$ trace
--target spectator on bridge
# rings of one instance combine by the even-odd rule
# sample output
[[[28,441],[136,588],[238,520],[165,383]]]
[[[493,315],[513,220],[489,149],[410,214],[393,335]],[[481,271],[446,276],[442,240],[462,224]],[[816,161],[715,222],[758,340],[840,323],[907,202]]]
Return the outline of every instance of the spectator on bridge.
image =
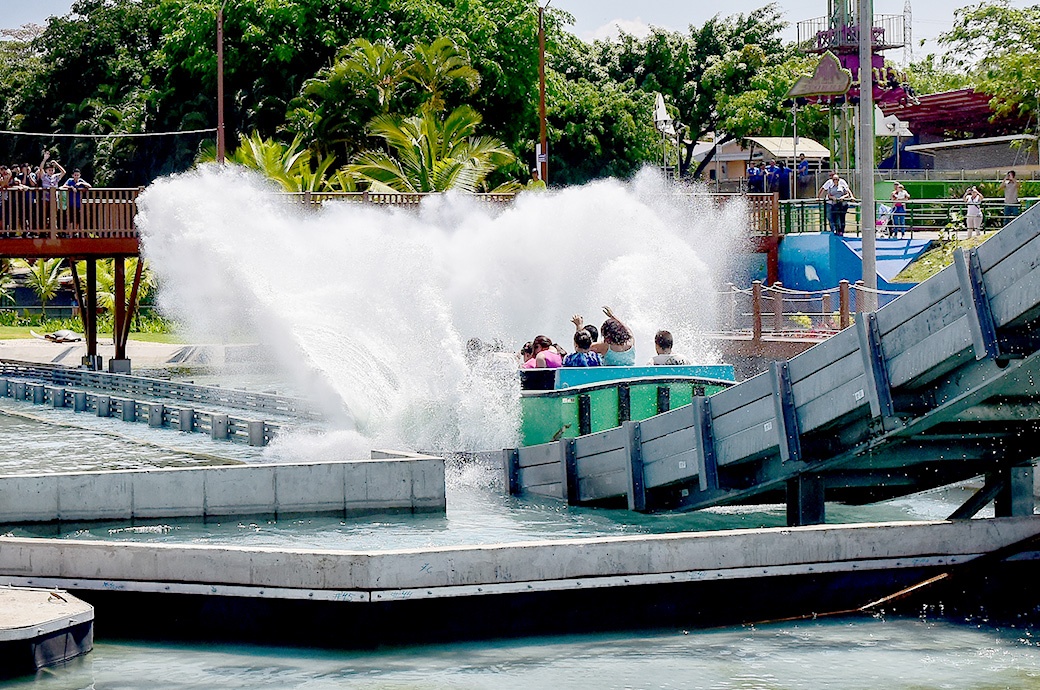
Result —
[[[842,179],[837,171],[833,171],[830,177],[820,189],[818,196],[825,201],[827,219],[830,231],[839,236],[843,236],[845,231],[848,202],[854,199],[851,191],[846,181]]]
[[[801,187],[807,186],[810,180],[809,163],[804,154],[799,154],[799,156],[796,164],[797,184]]]
[[[66,181],[64,186],[68,188],[69,192],[70,226],[74,229],[80,229],[82,222],[82,192],[91,189],[92,185],[81,177],[81,172],[78,168],[73,170],[71,177]]]
[[[666,330],[659,330],[655,336],[655,347],[657,354],[648,361],[649,365],[688,365],[692,363],[687,356],[676,354],[672,353],[673,343],[673,338],[671,333]]]
[[[967,238],[970,239],[976,234],[981,238],[982,234],[983,216],[981,207],[984,197],[975,186],[971,186],[966,192],[963,198],[967,206],[966,218],[967,232]]]
[[[892,212],[892,216],[893,226],[891,232],[891,237],[905,237],[907,229],[906,222],[906,207],[905,202],[912,198],[900,182],[895,182],[893,191],[891,195],[891,199],[893,203]]]
[[[51,227],[52,219],[56,220],[58,205],[57,190],[66,171],[57,161],[50,158],[50,151],[44,150],[41,163],[37,170],[37,178],[39,186],[44,190],[41,196],[43,223],[44,227]]]
[[[777,191],[778,191],[780,200],[789,200],[791,197],[791,181],[792,171],[783,160],[776,163],[778,184]]]
[[[1011,170],[1007,174],[1002,182],[1005,200],[1004,210],[1005,224],[1009,223],[1012,220],[1019,214],[1019,190],[1020,184],[1017,179],[1015,171]]]
[[[747,169],[748,187],[748,193],[762,193],[764,190],[764,172],[760,163],[750,162]]]
[[[765,170],[765,191],[768,193],[779,192],[779,183],[780,177],[779,168],[775,160],[771,160]]]

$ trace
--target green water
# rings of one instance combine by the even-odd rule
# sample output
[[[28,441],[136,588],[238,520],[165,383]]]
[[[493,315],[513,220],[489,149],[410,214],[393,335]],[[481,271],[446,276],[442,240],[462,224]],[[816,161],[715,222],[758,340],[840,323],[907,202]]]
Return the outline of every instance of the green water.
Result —
[[[643,633],[536,638],[348,652],[229,646],[162,645],[103,641],[84,659],[30,678],[0,684],[0,688],[44,690],[91,688],[98,690],[208,689],[361,688],[386,689],[523,689],[700,688],[716,690],[841,688],[851,690],[940,688],[950,690],[1040,687],[1040,654],[1033,631],[924,620],[885,620],[864,618],[688,632],[676,630]]]

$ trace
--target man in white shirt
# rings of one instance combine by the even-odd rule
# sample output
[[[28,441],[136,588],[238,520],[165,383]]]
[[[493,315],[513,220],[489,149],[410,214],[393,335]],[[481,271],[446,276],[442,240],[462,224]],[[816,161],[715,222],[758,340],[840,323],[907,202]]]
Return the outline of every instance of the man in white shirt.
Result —
[[[654,366],[661,365],[686,365],[691,364],[690,359],[683,355],[672,353],[673,339],[672,335],[669,331],[663,330],[659,330],[655,336],[655,347],[657,354],[647,363]]]
[[[843,236],[845,230],[848,201],[854,198],[846,181],[841,178],[835,170],[821,188],[819,194],[819,198],[824,199],[826,208],[828,225],[831,231],[836,235]]]

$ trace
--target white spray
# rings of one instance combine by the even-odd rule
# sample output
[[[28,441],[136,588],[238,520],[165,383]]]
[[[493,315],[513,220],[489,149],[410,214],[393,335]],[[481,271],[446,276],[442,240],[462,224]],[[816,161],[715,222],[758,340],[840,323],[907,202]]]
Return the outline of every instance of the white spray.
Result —
[[[263,345],[281,376],[291,375],[316,396],[336,401],[350,429],[326,437],[308,455],[342,454],[342,448],[403,447],[442,451],[498,449],[515,443],[519,422],[519,388],[512,368],[466,360],[466,342],[471,338],[501,342],[511,351],[542,332],[572,350],[570,316],[578,312],[598,326],[604,304],[635,331],[639,364],[653,355],[653,334],[662,327],[674,332],[677,348],[703,362],[717,361],[697,335],[714,326],[713,295],[729,270],[747,226],[745,205],[733,202],[718,208],[709,197],[680,194],[649,171],[627,184],[611,180],[553,193],[524,193],[503,209],[456,194],[427,199],[419,211],[340,203],[305,209],[243,170],[206,168],[156,182],[141,196],[139,221],[146,255],[160,280],[159,307],[185,327],[190,337],[207,340],[250,339]]]

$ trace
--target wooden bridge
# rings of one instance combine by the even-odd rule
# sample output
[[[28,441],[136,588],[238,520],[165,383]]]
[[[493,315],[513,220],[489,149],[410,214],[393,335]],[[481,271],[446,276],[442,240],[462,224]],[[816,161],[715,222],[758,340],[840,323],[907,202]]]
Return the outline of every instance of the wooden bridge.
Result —
[[[624,504],[636,511],[682,510],[737,503],[787,502],[789,524],[823,523],[825,499],[865,504],[984,475],[986,484],[951,517],[969,518],[993,500],[999,517],[1033,514],[1033,464],[1040,450],[1040,211],[1032,209],[972,252],[960,251],[955,264],[875,312],[860,314],[854,326],[743,383],[679,409],[601,433],[504,452],[511,491],[555,496],[576,504]]]

